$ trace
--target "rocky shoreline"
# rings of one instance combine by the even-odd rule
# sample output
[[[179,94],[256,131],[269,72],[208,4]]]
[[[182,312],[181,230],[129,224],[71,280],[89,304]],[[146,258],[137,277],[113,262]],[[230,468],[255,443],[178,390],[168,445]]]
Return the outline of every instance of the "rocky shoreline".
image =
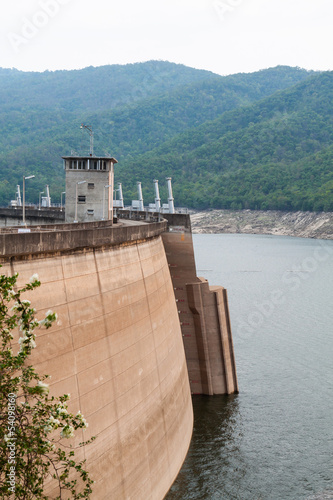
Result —
[[[191,214],[192,233],[230,233],[261,234],[282,235],[308,238],[329,239],[333,239],[333,212],[322,212],[318,213],[310,212],[291,212],[269,211],[237,210],[210,210],[208,211],[198,212]]]

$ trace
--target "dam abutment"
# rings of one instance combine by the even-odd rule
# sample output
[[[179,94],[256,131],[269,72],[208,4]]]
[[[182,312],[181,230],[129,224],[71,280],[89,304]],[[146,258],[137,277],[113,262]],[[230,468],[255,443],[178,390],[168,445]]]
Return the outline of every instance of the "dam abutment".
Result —
[[[163,214],[168,222],[168,229],[162,236],[168,261],[175,294],[182,333],[192,394],[204,394],[209,395],[238,393],[238,387],[236,367],[227,294],[226,289],[218,286],[210,287],[206,279],[197,277],[192,237],[190,216],[186,214]]]

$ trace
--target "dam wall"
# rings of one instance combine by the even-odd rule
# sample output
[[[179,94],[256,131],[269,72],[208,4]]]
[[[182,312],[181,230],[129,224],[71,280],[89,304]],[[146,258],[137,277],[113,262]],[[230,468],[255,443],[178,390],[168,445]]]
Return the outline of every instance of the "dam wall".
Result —
[[[86,430],[78,432],[71,442],[76,448],[81,441],[96,435],[96,440],[76,452],[77,459],[86,458],[86,466],[95,482],[91,498],[98,500],[108,499],[162,500],[178,474],[186,455],[191,438],[193,423],[192,403],[181,330],[168,263],[161,235],[166,229],[166,222],[146,224],[121,222],[116,228],[106,222],[56,225],[42,230],[32,228],[30,234],[4,230],[0,233],[1,271],[10,274],[19,273],[18,286],[25,284],[34,273],[38,273],[42,285],[26,295],[37,310],[37,318],[41,319],[49,308],[58,314],[57,323],[50,329],[37,332],[37,347],[33,354],[33,362],[38,373],[51,375],[50,387],[52,395],[71,394],[70,411],[81,411],[90,425]],[[51,482],[46,493],[50,499],[57,495]]]
[[[44,208],[44,207],[40,209],[31,207],[26,207],[25,211],[26,221],[27,226],[36,225],[58,223],[64,222],[65,218],[65,211],[55,208]],[[0,207],[0,227],[4,227],[17,226],[23,225],[22,219],[23,217],[22,211],[22,207]]]
[[[191,390],[192,394],[204,394],[209,395],[238,393],[238,385],[227,294],[227,290],[222,287],[210,287],[206,279],[197,277],[191,229],[190,215],[184,214],[162,214],[168,222],[167,230],[162,235],[171,275],[178,311],[186,357]]]

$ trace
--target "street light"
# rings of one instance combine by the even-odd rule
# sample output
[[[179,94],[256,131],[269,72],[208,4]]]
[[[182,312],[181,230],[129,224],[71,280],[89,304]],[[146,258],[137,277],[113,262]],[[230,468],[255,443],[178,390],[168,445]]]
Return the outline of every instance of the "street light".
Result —
[[[62,195],[67,193],[64,191],[65,192],[61,192],[61,206],[60,211],[62,211]]]
[[[108,188],[112,187],[112,185],[105,185],[103,191],[103,215],[102,219],[104,222],[105,218],[105,189]]]
[[[40,192],[39,193],[39,211],[41,208],[41,194],[44,194],[44,191]]]
[[[113,200],[114,172],[114,159],[111,159],[111,167],[109,170],[109,189],[108,218],[111,222],[113,225]],[[116,159],[115,162],[117,163]]]
[[[85,180],[82,181],[80,181],[76,182],[76,190],[75,207],[75,218],[74,223],[77,223],[78,222],[77,217],[77,206],[78,190],[78,185],[81,184],[88,182]]]
[[[114,211],[114,215],[117,216],[117,193],[118,189],[114,189],[114,204],[115,206]]]
[[[22,213],[23,217],[23,225],[26,225],[25,216],[25,180],[31,179],[35,177],[35,175],[30,175],[32,176],[23,176],[23,209]]]

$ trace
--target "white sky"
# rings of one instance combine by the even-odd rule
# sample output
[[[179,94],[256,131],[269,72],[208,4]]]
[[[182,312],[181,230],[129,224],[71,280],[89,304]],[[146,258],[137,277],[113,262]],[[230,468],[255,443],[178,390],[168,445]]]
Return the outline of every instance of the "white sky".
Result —
[[[84,67],[147,61],[153,59],[166,60],[224,75],[240,72],[250,72],[278,65],[286,65],[318,70],[332,70],[333,28],[333,0],[116,0],[9,0],[2,8],[0,67],[12,67],[26,71],[38,71],[62,69],[76,69]]]

